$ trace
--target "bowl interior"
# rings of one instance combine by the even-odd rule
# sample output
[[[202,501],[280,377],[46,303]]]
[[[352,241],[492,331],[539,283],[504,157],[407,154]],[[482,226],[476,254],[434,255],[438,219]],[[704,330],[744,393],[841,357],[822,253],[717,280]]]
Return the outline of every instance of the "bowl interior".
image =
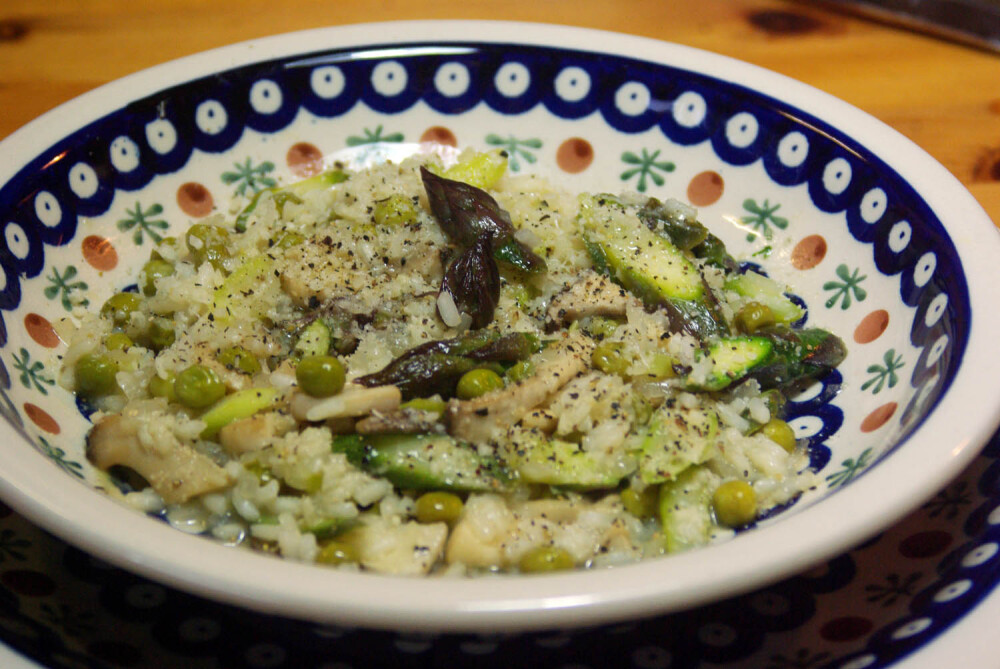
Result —
[[[51,479],[96,486],[100,481],[82,451],[87,415],[58,384],[59,322],[130,285],[155,243],[240,197],[305,175],[335,158],[356,164],[396,158],[433,145],[506,149],[513,172],[541,174],[560,186],[579,191],[631,191],[689,201],[700,209],[700,220],[725,241],[735,256],[788,283],[807,309],[806,323],[836,331],[849,346],[846,363],[790,403],[790,420],[824,486],[795,507],[843,488],[906,441],[933,411],[957,373],[969,340],[971,313],[963,264],[940,219],[908,179],[833,114],[819,114],[828,99],[783,95],[790,82],[751,70],[747,80],[737,64],[709,57],[703,70],[690,52],[660,45],[656,61],[574,48],[449,39],[327,48],[315,37],[276,43],[274,59],[238,53],[234,61],[210,56],[145,75],[52,116],[48,129],[33,123],[16,142],[41,137],[33,152],[20,151],[0,192],[0,310],[0,412],[24,440],[5,440],[0,451],[33,449],[52,462]],[[880,128],[865,127],[865,139]]]

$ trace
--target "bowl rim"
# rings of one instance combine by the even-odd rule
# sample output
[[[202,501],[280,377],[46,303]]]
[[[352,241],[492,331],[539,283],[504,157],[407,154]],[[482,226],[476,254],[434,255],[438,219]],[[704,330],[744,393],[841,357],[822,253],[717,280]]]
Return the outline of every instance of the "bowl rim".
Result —
[[[254,610],[333,624],[414,631],[489,632],[578,627],[668,612],[747,592],[815,565],[880,531],[923,502],[967,466],[1000,424],[1000,391],[1000,360],[990,335],[1000,324],[1000,312],[985,280],[1000,254],[1000,236],[984,210],[953,175],[903,135],[848,103],[786,76],[729,57],[655,39],[586,28],[505,21],[426,21],[351,24],[287,33],[225,46],[157,65],[103,85],[42,115],[0,142],[0,153],[16,157],[0,166],[0,184],[6,183],[42,147],[48,147],[80,126],[116,110],[127,102],[219,71],[325,49],[425,42],[552,46],[640,59],[705,75],[771,96],[848,131],[902,176],[947,226],[968,280],[972,324],[965,354],[953,381],[923,425],[879,464],[827,500],[724,543],[671,557],[610,569],[541,576],[502,576],[471,579],[412,579],[326,570],[228,548],[156,523],[79,482],[53,487],[46,485],[55,467],[32,448],[7,447],[22,438],[5,421],[0,426],[6,465],[0,473],[0,496],[31,521],[108,562],[187,591]],[[812,527],[840,526],[835,536],[818,533],[796,552],[774,560],[775,549],[799,544]],[[981,413],[980,420],[955,420],[971,408]],[[867,511],[874,499],[885,506],[881,515]],[[674,570],[691,578],[683,583],[669,577]],[[900,491],[900,479],[913,484]],[[940,466],[926,467],[929,457]]]

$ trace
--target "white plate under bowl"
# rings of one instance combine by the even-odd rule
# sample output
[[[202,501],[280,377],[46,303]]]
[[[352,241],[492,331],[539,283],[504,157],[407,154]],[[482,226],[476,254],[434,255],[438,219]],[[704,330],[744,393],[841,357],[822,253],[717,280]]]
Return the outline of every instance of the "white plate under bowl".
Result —
[[[917,147],[870,116],[805,85],[743,63],[689,48],[629,36],[552,26],[483,22],[409,22],[321,29],[234,45],[156,67],[109,84],[52,111],[0,143],[0,310],[0,407],[7,419],[0,440],[0,496],[41,526],[111,562],[186,590],[262,611],[329,623],[426,631],[511,630],[581,626],[676,610],[749,590],[810,566],[868,537],[912,509],[961,471],[995,429],[1000,413],[1000,360],[994,348],[1000,318],[992,292],[1000,239],[986,214],[952,176]],[[808,308],[808,324],[832,329],[848,343],[846,363],[790,405],[790,421],[807,446],[824,488],[725,543],[621,568],[546,576],[407,579],[323,569],[220,546],[131,511],[92,488],[97,479],[81,448],[88,423],[69,395],[54,384],[60,347],[51,326],[84,299],[93,305],[132,282],[154,239],[204,215],[206,201],[224,206],[235,190],[293,178],[303,159],[350,149],[355,158],[376,159],[411,149],[424,140],[508,149],[514,171],[537,172],[572,190],[636,191],[691,200],[736,256],[756,263],[791,285]]]

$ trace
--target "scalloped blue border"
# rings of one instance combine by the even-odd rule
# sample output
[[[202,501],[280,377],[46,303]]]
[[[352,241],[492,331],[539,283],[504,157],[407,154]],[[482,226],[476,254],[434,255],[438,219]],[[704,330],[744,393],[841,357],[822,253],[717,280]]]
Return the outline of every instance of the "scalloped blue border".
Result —
[[[960,259],[941,223],[906,180],[866,148],[822,120],[771,97],[730,82],[657,63],[574,50],[502,44],[416,42],[317,52],[252,64],[176,86],[134,102],[91,123],[39,154],[0,189],[0,222],[0,263],[7,278],[0,294],[0,309],[11,311],[20,304],[20,278],[37,276],[44,264],[44,247],[67,244],[75,235],[78,217],[98,216],[109,208],[115,192],[140,189],[156,176],[175,172],[187,163],[194,149],[221,153],[236,143],[247,127],[266,134],[285,128],[302,108],[322,117],[339,117],[360,101],[382,114],[399,113],[422,101],[443,114],[461,114],[481,102],[500,113],[517,116],[541,105],[559,117],[576,120],[598,111],[611,127],[628,134],[658,127],[665,137],[683,146],[709,142],[718,158],[741,167],[760,160],[769,177],[780,186],[806,184],[814,205],[829,213],[845,212],[848,229],[856,240],[871,246],[877,270],[887,275],[900,274],[900,296],[905,304],[917,307],[910,338],[925,354],[915,367],[910,383],[916,388],[933,375],[941,376],[930,395],[905,409],[904,437],[917,427],[949,385],[963,357],[971,325],[971,313]],[[530,84],[517,96],[504,95],[494,80],[499,67],[512,62],[524,65],[530,73]],[[246,103],[252,86],[264,78],[274,82],[282,94],[281,105],[272,113],[262,114]],[[391,60],[405,67],[406,83],[393,95],[381,95],[371,81],[376,67]],[[441,93],[433,76],[444,63],[460,63],[470,75],[467,89],[459,95]],[[217,99],[229,116],[223,131],[213,134],[200,131],[194,115],[199,103]],[[157,118],[169,121],[177,132],[177,146],[161,155],[146,141],[146,125]],[[740,111],[752,114],[760,128],[751,144],[737,147],[727,136],[727,122]],[[139,150],[138,167],[126,173],[115,169],[110,158],[110,141],[127,136]],[[625,113],[615,97],[623,82],[639,82],[649,94],[649,103],[641,114]],[[310,84],[311,73],[322,67],[336,67],[343,76],[343,88],[336,97],[319,97]],[[583,97],[561,95],[555,83],[558,73],[570,67],[582,68],[589,77],[589,87]],[[84,199],[69,187],[70,171],[79,161],[91,165],[98,181],[94,194]],[[803,162],[791,167],[779,157],[779,141],[799,132],[808,142],[808,154]],[[62,219],[52,227],[42,224],[35,212],[35,196],[44,189],[62,205]],[[834,193],[824,184],[825,169],[838,159],[850,163],[851,175],[848,187]],[[680,124],[674,105],[681,95],[703,106],[704,117],[697,124]],[[901,253],[889,248],[890,229],[904,218],[910,225],[911,237]],[[7,228],[15,222],[27,238],[28,252],[18,258],[9,247]],[[932,252],[937,263],[931,279],[921,286],[915,281],[915,264]],[[928,328],[925,316],[935,297],[943,293],[949,298],[944,313]],[[947,336],[949,348],[933,365],[925,365],[927,345]],[[864,217],[878,215],[870,224]]]

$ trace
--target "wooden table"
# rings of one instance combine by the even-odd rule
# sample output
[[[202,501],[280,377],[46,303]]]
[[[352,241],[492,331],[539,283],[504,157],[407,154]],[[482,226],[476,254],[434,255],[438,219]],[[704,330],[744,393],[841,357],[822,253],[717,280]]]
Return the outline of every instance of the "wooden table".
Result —
[[[101,84],[149,66],[214,47],[277,33],[330,25],[386,20],[452,18],[518,20],[577,25],[635,34],[693,46],[735,57],[796,78],[845,100],[894,127],[929,152],[965,184],[994,220],[1000,224],[1000,56],[825,9],[821,3],[771,0],[572,0],[463,0],[351,0],[336,2],[309,0],[243,0],[239,3],[195,0],[5,0],[0,6],[0,139],[51,108]]]

